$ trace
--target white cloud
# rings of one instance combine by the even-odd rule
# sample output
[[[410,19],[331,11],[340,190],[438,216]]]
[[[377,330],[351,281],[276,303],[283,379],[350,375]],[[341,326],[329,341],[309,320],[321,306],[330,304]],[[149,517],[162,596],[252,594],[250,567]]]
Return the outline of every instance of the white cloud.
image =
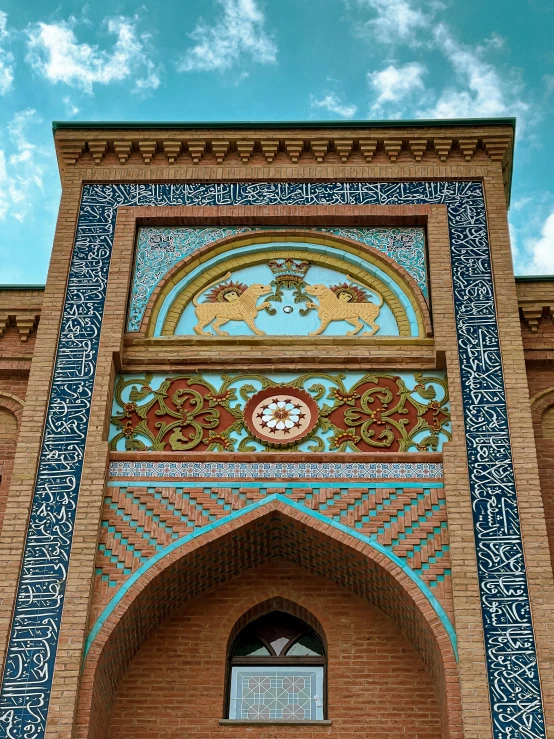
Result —
[[[554,92],[554,75],[550,74],[545,74],[542,79],[544,83],[546,91],[547,96]]]
[[[429,28],[434,16],[434,10],[441,6],[437,3],[431,4],[426,12],[420,7],[416,7],[408,0],[358,0],[358,4],[363,7],[368,7],[375,11],[375,17],[371,18],[364,26],[364,32],[369,31],[375,41],[386,44],[395,45],[401,42],[406,43],[411,46],[416,46],[420,43],[417,35],[418,29]]]
[[[35,110],[28,109],[16,114],[7,127],[11,153],[7,154],[4,149],[0,149],[0,220],[4,220],[9,216],[22,222],[30,211],[34,194],[42,188],[45,165],[45,160],[50,154],[28,140],[27,135],[27,130],[30,125],[42,122],[37,118]]]
[[[421,115],[433,118],[451,118],[488,117],[514,115],[522,117],[529,111],[529,105],[519,98],[521,91],[516,80],[502,75],[485,57],[488,50],[498,48],[502,45],[502,41],[495,36],[485,44],[475,47],[464,46],[456,41],[445,24],[439,24],[434,33],[434,39],[437,47],[444,55],[452,67],[459,86],[450,86],[443,90],[431,108],[420,111]]]
[[[208,27],[202,19],[188,36],[197,43],[183,56],[178,65],[178,71],[220,71],[231,68],[244,55],[249,55],[253,61],[265,64],[276,62],[277,47],[265,30],[265,17],[255,0],[216,0],[224,12],[213,27]]]
[[[529,204],[533,202],[533,198],[529,196],[524,196],[511,203],[511,211],[519,211],[525,209]]]
[[[74,103],[68,95],[63,98],[63,102],[66,107],[68,117],[73,117],[78,114],[80,110]]]
[[[554,208],[551,213],[546,218],[542,226],[540,237],[535,239],[531,239],[526,242],[525,247],[527,253],[531,261],[527,263],[525,271],[529,274],[554,274]]]
[[[148,58],[147,42],[149,36],[137,32],[136,24],[137,18],[120,17],[106,19],[105,23],[109,34],[116,36],[116,40],[111,51],[102,50],[98,46],[85,43],[79,43],[74,31],[76,21],[73,17],[67,22],[35,24],[28,29],[28,51],[26,59],[37,72],[53,83],[62,83],[91,93],[95,84],[108,84],[136,76],[136,90],[156,89],[160,83],[159,75],[154,63]]]
[[[404,104],[405,100],[425,89],[423,79],[426,69],[423,65],[417,62],[413,62],[400,66],[391,65],[380,71],[367,74],[368,81],[376,96],[371,108],[372,114],[379,114],[385,105],[398,107]]]
[[[334,93],[330,93],[320,100],[312,98],[311,102],[311,106],[315,108],[321,108],[326,110],[331,113],[336,114],[344,118],[351,118],[357,113],[357,106],[353,104],[346,104],[342,103],[339,97]]]
[[[12,54],[4,48],[4,44],[8,39],[10,34],[7,29],[7,14],[0,10],[0,95],[4,94],[10,90],[13,80],[14,59]]]
[[[495,34],[479,45],[464,45],[457,40],[447,23],[439,22],[436,16],[446,7],[438,0],[355,0],[358,6],[372,11],[372,16],[363,26],[365,34],[372,44],[402,45],[432,54],[438,53],[445,61],[440,73],[450,75],[450,81],[440,89],[424,88],[421,71],[425,69],[421,60],[400,67],[392,60],[385,63],[389,65],[381,71],[373,71],[368,74],[368,80],[376,96],[369,113],[395,117],[401,115],[424,118],[453,118],[517,116],[519,120],[519,134],[534,115],[532,107],[524,98],[522,87],[515,70],[504,71],[490,61],[490,54],[502,48],[504,40]],[[545,80],[547,91],[550,82]]]

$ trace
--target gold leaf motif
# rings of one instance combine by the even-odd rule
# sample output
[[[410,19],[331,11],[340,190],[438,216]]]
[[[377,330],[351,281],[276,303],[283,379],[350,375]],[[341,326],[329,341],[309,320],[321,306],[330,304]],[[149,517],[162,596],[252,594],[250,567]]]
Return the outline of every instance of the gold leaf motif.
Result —
[[[255,319],[260,311],[270,307],[269,303],[265,302],[258,306],[256,304],[259,298],[270,293],[272,289],[271,285],[252,284],[230,302],[208,302],[198,303],[199,293],[193,299],[197,323],[193,328],[195,333],[201,335],[210,335],[203,330],[210,324],[216,335],[226,336],[230,334],[221,330],[221,326],[231,321],[243,321],[257,335],[261,336],[266,334],[255,326]]]

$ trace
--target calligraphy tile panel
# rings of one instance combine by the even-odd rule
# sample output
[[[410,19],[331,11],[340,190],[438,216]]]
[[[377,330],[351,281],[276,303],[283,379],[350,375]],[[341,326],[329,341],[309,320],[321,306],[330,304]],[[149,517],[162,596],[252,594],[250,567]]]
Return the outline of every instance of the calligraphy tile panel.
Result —
[[[0,698],[0,735],[16,739],[42,739],[45,731],[80,482],[116,215],[119,206],[172,206],[365,205],[442,204],[447,205],[468,461],[494,739],[545,738],[544,718],[514,478],[483,190],[480,182],[454,181],[360,182],[308,183],[280,182],[169,184],[96,184],[84,185],[36,482],[24,552]]]

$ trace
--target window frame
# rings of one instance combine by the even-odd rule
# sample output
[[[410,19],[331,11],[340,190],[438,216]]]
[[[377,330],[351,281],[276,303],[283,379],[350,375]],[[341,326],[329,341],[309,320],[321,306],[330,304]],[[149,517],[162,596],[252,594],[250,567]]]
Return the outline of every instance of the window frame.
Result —
[[[227,652],[224,703],[224,718],[230,720],[250,721],[246,719],[230,719],[233,671],[233,667],[279,667],[286,666],[323,667],[323,694],[322,698],[323,708],[322,712],[323,718],[314,721],[328,721],[328,663],[326,641],[315,628],[299,617],[276,608],[264,614],[257,616],[241,628],[232,640]],[[274,614],[282,613],[295,619],[304,625],[304,630],[290,639],[288,643],[284,646],[281,654],[276,655],[275,651],[267,641],[258,634],[257,636],[269,652],[269,655],[249,656],[234,655],[233,652],[243,633],[259,620]],[[323,650],[323,655],[303,656],[287,656],[286,652],[290,650],[299,639],[310,633],[315,634]],[[286,724],[288,720],[276,719],[252,720],[252,722],[259,723],[275,724],[279,723]],[[305,719],[305,723],[313,723],[314,719]],[[301,719],[294,723],[302,723]]]

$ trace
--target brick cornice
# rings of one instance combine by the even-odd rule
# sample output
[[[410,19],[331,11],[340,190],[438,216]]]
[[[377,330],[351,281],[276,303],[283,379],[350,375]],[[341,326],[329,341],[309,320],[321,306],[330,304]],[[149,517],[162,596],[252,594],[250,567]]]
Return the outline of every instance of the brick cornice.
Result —
[[[545,276],[544,279],[534,279],[524,278],[516,279],[516,283],[518,302],[520,317],[533,333],[538,331],[540,322],[544,318],[554,321],[554,279]]]
[[[500,124],[496,127],[473,125],[464,126],[417,128],[386,128],[348,129],[342,128],[277,130],[257,129],[235,131],[231,128],[227,130],[132,129],[126,130],[76,129],[56,131],[55,138],[62,179],[72,170],[91,167],[99,172],[108,168],[132,169],[137,180],[147,179],[156,167],[178,178],[183,168],[205,166],[214,167],[213,179],[218,179],[218,167],[235,167],[249,178],[275,178],[286,166],[289,178],[295,168],[314,168],[313,177],[319,177],[318,168],[336,165],[344,169],[343,176],[348,177],[348,170],[359,168],[361,164],[399,166],[419,164],[436,166],[454,164],[461,166],[491,164],[501,167],[507,194],[511,175],[513,147],[513,128]],[[141,177],[139,170],[148,167]]]
[[[523,302],[519,302],[520,315],[523,320],[528,326],[532,332],[537,332],[540,323],[543,316],[554,320],[554,304],[545,304],[544,301],[538,302]]]

